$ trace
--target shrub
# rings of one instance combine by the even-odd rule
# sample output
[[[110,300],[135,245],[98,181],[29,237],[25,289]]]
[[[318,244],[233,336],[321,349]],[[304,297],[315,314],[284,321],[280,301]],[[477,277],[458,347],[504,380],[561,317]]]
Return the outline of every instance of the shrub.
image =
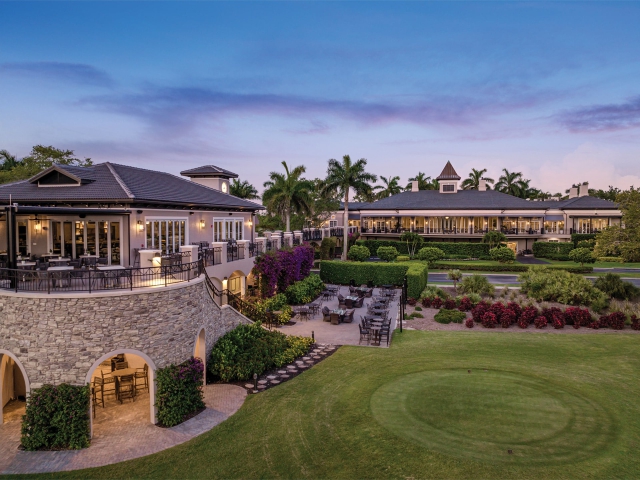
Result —
[[[415,312],[411,315],[414,318],[424,318],[424,317],[421,313]]]
[[[418,252],[416,256],[417,260],[423,261],[427,263],[427,265],[431,265],[441,259],[445,258],[445,253],[441,249],[434,247],[422,247]]]
[[[414,310],[417,311],[422,311],[422,307],[418,306],[415,306]]]
[[[584,308],[574,307],[568,307],[564,313],[564,317],[566,324],[575,326],[573,328],[578,328],[582,326],[588,326],[591,321],[591,315],[588,309]]]
[[[326,237],[322,239],[320,247],[320,259],[325,260],[333,259],[335,256],[335,250],[337,243],[336,238],[332,237]]]
[[[601,325],[605,325],[615,330],[623,330],[626,319],[626,315],[621,312],[614,312],[607,315],[601,316],[599,320]]]
[[[545,242],[537,241],[533,243],[533,252],[535,257],[542,258],[551,258],[547,255],[554,254],[568,255],[570,251],[574,248],[574,244],[568,242],[564,243],[556,242]]]
[[[590,250],[592,252],[595,246],[595,240],[584,240],[582,241],[581,241],[576,244],[576,248],[586,248]]]
[[[394,247],[388,247],[382,246],[377,249],[377,256],[382,260],[386,262],[394,262],[398,255],[398,250]]]
[[[61,384],[57,386],[45,385],[40,388],[32,390],[27,400],[26,409],[21,428],[21,442],[25,449],[30,451],[43,450],[79,449],[88,447],[90,442],[90,421],[89,417],[90,393],[89,386],[74,386],[67,384]]]
[[[465,312],[467,311],[471,311],[473,307],[474,306],[472,300],[467,296],[463,296],[460,300],[458,308],[461,311]]]
[[[359,245],[354,245],[350,247],[348,253],[347,258],[352,261],[356,261],[363,262],[369,259],[371,255],[369,250],[367,247]]]
[[[410,260],[410,257],[405,255],[398,255],[398,257],[396,259],[397,262],[405,262]]]
[[[193,357],[177,366],[173,364],[157,370],[156,374],[157,390],[156,396],[157,416],[159,423],[166,427],[172,427],[185,421],[187,416],[205,407],[203,395],[204,364],[201,359]]]
[[[432,302],[432,298],[428,297],[426,297],[422,299],[422,306],[426,308],[431,308]]]
[[[528,306],[523,308],[520,317],[520,322],[524,322],[528,324],[534,323],[535,318],[539,317],[539,312],[537,308],[533,306]]]
[[[457,310],[452,310],[442,309],[435,315],[434,320],[441,324],[458,323],[462,323],[466,318],[466,314]]]
[[[481,322],[484,315],[486,313],[489,311],[489,307],[490,305],[485,301],[481,301],[471,310],[473,320],[476,322]]]
[[[543,267],[536,267],[518,276],[521,283],[521,292],[538,301],[555,301],[570,305],[591,305],[593,309],[597,311],[603,309],[607,303],[607,298],[605,294],[594,286],[589,280],[581,276],[568,273],[564,271],[548,269]]]
[[[449,310],[453,310],[457,308],[457,305],[455,300],[453,299],[448,299],[444,301],[442,309],[443,308]]]
[[[624,259],[621,257],[599,257],[598,256],[597,261],[600,262],[620,263],[624,263]]]
[[[226,382],[250,379],[254,373],[259,375],[268,370],[284,365],[305,354],[313,343],[312,339],[305,337],[286,336],[280,332],[265,330],[259,322],[249,325],[241,325],[221,337],[212,350],[209,359],[208,370],[214,377]]]
[[[497,323],[497,318],[495,314],[490,312],[486,312],[483,316],[482,319],[482,323],[483,327],[488,328],[495,328],[495,327]]]
[[[495,231],[490,231],[485,233],[482,239],[483,243],[489,244],[490,249],[492,249],[507,241],[506,235],[502,232],[493,230]]]
[[[488,257],[489,253],[490,245],[483,243],[459,242],[433,242],[427,240],[424,245],[442,250],[445,254],[445,258],[455,258],[456,255],[459,258],[475,258]],[[400,254],[410,255],[406,242],[402,241],[378,240],[359,240],[355,243],[368,247],[371,252],[375,252],[379,246],[392,246],[396,248]]]
[[[629,282],[623,281],[619,275],[611,273],[607,273],[606,275],[596,279],[594,286],[605,293],[612,298],[623,300],[629,300],[636,297],[640,294],[640,289],[631,283]]]
[[[592,253],[592,252],[589,248],[579,247],[581,248],[576,248],[572,250],[569,254],[569,258],[576,263],[578,263],[582,266],[586,263],[595,263],[595,258]]]
[[[492,260],[497,261],[501,263],[513,263],[515,260],[515,255],[513,251],[507,247],[498,247],[490,250],[490,255]]]
[[[263,296],[268,298],[278,293],[283,293],[291,284],[304,279],[308,276],[314,263],[314,253],[312,247],[305,245],[301,245],[290,249],[279,250],[274,252],[268,252],[255,258],[254,272],[260,275],[260,286]]]
[[[461,292],[466,294],[473,293],[481,295],[493,295],[495,290],[494,286],[491,284],[485,276],[476,274],[472,274],[474,275],[464,277],[460,283],[459,289]]]
[[[443,270],[448,270],[453,267],[462,269],[466,271],[501,272],[526,272],[531,268],[527,265],[515,264],[485,265],[471,264],[466,264],[463,262],[453,264],[451,263],[436,263],[429,266],[430,269]],[[545,267],[551,270],[561,270],[573,273],[584,274],[593,272],[593,267],[588,266],[568,265],[550,265]],[[568,256],[565,260],[569,260]],[[491,258],[487,258],[487,260],[491,260]]]
[[[429,285],[421,292],[420,298],[432,298],[437,296],[444,300],[445,300],[450,296],[441,288],[437,287],[433,285]]]
[[[304,279],[289,286],[285,291],[285,295],[288,303],[294,305],[309,303],[317,297],[324,289],[324,284],[319,276],[313,273]]]
[[[514,317],[514,319],[512,323],[516,323],[520,318],[522,312],[522,308],[519,304],[514,302],[509,302],[511,303],[508,303],[506,308],[513,313]]]
[[[407,299],[407,303],[411,306],[415,306],[417,303],[417,299],[410,297],[408,298]]]
[[[457,285],[457,282],[461,280],[463,276],[462,272],[458,269],[451,269],[453,270],[449,270],[447,274],[447,279],[452,280],[454,289],[456,289]]]
[[[631,316],[631,328],[634,330],[640,330],[640,320],[635,314]]]
[[[468,328],[473,328],[474,326],[474,320],[471,318],[470,318],[465,321],[465,326]]]
[[[501,326],[504,328],[507,328],[513,324],[517,323],[517,317],[513,309],[505,308],[500,317]]]
[[[442,299],[439,297],[434,297],[431,302],[431,307],[434,308],[438,309],[442,307],[443,303]]]
[[[535,328],[539,329],[546,328],[548,322],[546,318],[543,316],[538,316],[535,320],[534,322]]]
[[[599,321],[596,320],[596,321],[591,322],[588,327],[588,328],[595,329],[599,329],[601,325]]]
[[[575,247],[577,248],[581,242],[592,242],[593,246],[595,243],[596,234],[584,234],[574,233],[572,234],[571,235],[571,240]]]
[[[530,324],[531,323],[523,319],[522,319],[518,321],[518,326],[523,329],[527,329]]]

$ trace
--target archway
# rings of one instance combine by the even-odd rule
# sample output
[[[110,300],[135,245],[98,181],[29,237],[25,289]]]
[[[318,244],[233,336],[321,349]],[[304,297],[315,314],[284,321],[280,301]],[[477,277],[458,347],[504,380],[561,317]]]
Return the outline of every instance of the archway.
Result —
[[[246,275],[240,270],[235,270],[227,280],[227,288],[230,292],[242,297],[245,295],[246,287]]]
[[[25,410],[26,406],[26,398],[30,392],[30,384],[25,370],[22,364],[15,355],[6,350],[0,349],[0,424],[5,422],[20,421]]]
[[[199,358],[203,362],[204,368],[204,384],[206,384],[206,332],[204,326],[200,331],[196,339],[194,351],[194,357]]]
[[[156,424],[155,393],[155,377],[156,367],[153,361],[144,353],[136,350],[128,349],[117,349],[102,356],[91,367],[85,380],[92,388],[91,414],[92,422],[92,435],[96,428],[100,434],[106,434],[124,424],[141,424],[149,422]]]

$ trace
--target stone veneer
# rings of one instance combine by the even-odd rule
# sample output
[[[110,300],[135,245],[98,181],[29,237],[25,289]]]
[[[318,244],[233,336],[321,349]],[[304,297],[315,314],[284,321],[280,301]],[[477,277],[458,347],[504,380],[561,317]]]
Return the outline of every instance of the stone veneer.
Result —
[[[248,319],[228,306],[219,307],[209,296],[202,277],[187,283],[175,284],[169,287],[133,291],[46,295],[0,292],[0,348],[12,352],[24,366],[32,389],[47,383],[60,383],[83,384],[91,367],[102,355],[121,349],[137,350],[149,356],[157,368],[184,361],[194,354],[196,339],[202,327],[206,329],[206,350],[208,355],[215,342],[225,333],[242,323],[251,323]]]

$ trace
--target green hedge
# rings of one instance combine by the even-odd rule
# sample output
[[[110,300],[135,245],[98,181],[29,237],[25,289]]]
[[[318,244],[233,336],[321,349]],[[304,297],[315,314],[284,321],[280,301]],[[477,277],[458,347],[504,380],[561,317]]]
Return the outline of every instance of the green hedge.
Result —
[[[461,262],[459,263],[446,263],[448,264],[437,263],[431,266],[431,269],[444,270],[449,270],[455,268],[467,271],[502,272],[527,272],[531,266],[518,264],[498,265],[486,265],[470,264],[466,262]],[[545,265],[545,268],[559,270],[563,270],[571,273],[584,274],[593,272],[593,267],[582,266]]]
[[[26,409],[21,428],[21,442],[25,449],[30,451],[44,450],[80,449],[88,447],[90,442],[90,422],[89,415],[90,395],[89,386],[74,386],[67,384],[61,384],[57,386],[46,385],[32,391],[27,401]]]
[[[358,285],[371,283],[377,286],[388,284],[399,286],[403,284],[405,275],[407,277],[408,297],[418,298],[427,283],[428,273],[426,265],[415,263],[408,264],[403,263],[352,262],[330,261],[322,261],[320,265],[320,278],[326,283],[348,285],[352,279]]]
[[[571,240],[575,248],[576,246],[577,248],[577,244],[582,241],[592,240],[596,238],[596,234],[586,234],[575,233],[571,234]]]
[[[570,251],[574,249],[574,244],[570,242],[542,242],[536,241],[533,245],[533,252],[535,257],[542,258],[550,258],[549,255],[568,255]]]
[[[447,256],[452,255],[459,256],[459,258],[478,258],[482,256],[489,257],[489,244],[479,243],[459,242],[435,242],[426,240],[422,247],[433,247],[441,249]],[[404,242],[396,241],[374,240],[358,240],[356,243],[367,247],[372,252],[376,252],[380,246],[392,246],[396,248],[401,255],[408,255],[407,244]]]
[[[172,427],[185,421],[189,415],[205,408],[204,395],[202,390],[204,381],[204,364],[202,359],[193,357],[178,365],[174,364],[158,369],[156,373],[156,402],[158,423],[166,427]]]

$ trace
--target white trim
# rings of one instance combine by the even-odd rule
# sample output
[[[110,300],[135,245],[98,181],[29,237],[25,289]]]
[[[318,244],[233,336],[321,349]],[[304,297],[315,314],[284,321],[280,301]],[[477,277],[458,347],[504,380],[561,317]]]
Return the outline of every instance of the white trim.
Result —
[[[30,393],[30,383],[28,377],[24,368],[22,364],[18,358],[14,354],[9,351],[0,348],[0,360],[4,354],[14,360],[21,372],[25,383],[25,388],[27,398]],[[2,389],[0,386],[0,425],[3,424],[3,411],[4,405],[2,397]],[[2,379],[0,377],[0,384]]]
[[[206,352],[207,347],[206,342],[207,335],[206,334],[206,327],[202,326],[204,327],[200,328],[196,336],[196,339],[194,345],[194,352],[193,356],[201,359],[203,363],[204,367],[204,373],[203,384],[206,385],[206,375],[207,369],[206,362],[207,350]],[[201,357],[197,355],[198,342],[200,338],[200,333],[204,333],[203,338],[203,344],[202,348],[205,354]]]
[[[127,354],[136,355],[142,358],[149,366],[149,384],[150,418],[151,423],[155,425],[157,423],[155,401],[155,372],[157,368],[151,358],[139,350],[122,348],[124,349],[117,349],[103,355],[93,364],[88,373],[85,380],[85,384],[91,384],[91,380],[94,372],[102,362],[119,354]],[[90,434],[93,438],[93,402],[91,397],[90,400],[89,412],[90,418]]]

